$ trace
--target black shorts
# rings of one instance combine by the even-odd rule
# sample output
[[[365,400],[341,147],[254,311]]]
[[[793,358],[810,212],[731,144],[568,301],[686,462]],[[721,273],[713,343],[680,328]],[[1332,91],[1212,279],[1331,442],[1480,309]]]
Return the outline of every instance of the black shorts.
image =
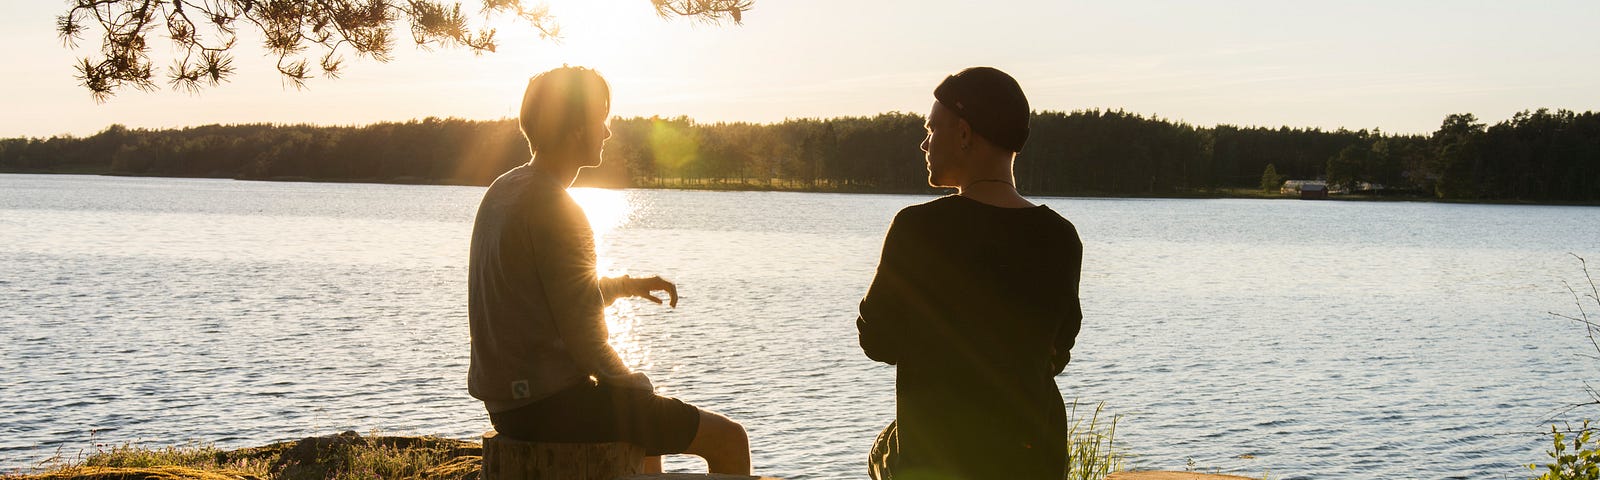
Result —
[[[685,452],[698,430],[700,414],[697,408],[674,398],[659,396],[650,391],[589,384],[585,383],[563,390],[530,405],[503,412],[490,414],[491,421],[498,433],[520,440],[557,443],[591,443],[626,442],[643,447],[647,455],[677,454]]]

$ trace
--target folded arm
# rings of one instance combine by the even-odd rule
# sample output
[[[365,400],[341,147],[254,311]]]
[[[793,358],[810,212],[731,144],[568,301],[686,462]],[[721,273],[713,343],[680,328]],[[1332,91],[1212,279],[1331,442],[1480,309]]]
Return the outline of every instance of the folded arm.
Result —
[[[1081,307],[1080,290],[1082,255],[1082,247],[1081,242],[1077,242],[1073,251],[1073,259],[1069,264],[1070,271],[1065,274],[1070,276],[1071,287],[1070,292],[1064,292],[1067,296],[1062,322],[1058,329],[1052,345],[1052,366],[1054,375],[1058,375],[1063,372],[1071,358],[1070,350],[1075,344],[1075,338],[1080,333],[1083,316]]]
[[[1075,344],[1075,339],[1081,329],[1081,322],[1082,318],[1081,309],[1074,293],[1073,307],[1067,313],[1067,317],[1057,331],[1052,347],[1051,359],[1053,375],[1061,374],[1071,359],[1071,349]]]
[[[908,261],[905,242],[906,236],[901,220],[898,216],[887,233],[877,272],[867,293],[861,302],[856,323],[863,352],[871,359],[893,365],[901,360],[901,338],[905,333],[904,326],[909,309],[906,302],[916,294],[909,282],[904,262]]]

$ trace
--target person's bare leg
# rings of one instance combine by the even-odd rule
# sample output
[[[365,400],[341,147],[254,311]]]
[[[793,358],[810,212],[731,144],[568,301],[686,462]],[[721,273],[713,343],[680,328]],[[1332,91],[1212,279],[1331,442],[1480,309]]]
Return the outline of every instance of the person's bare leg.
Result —
[[[642,459],[641,472],[645,474],[663,473],[663,465],[661,456],[647,456]]]
[[[751,462],[748,438],[743,426],[718,414],[701,410],[698,430],[685,453],[698,455],[707,461],[709,473],[751,475]]]

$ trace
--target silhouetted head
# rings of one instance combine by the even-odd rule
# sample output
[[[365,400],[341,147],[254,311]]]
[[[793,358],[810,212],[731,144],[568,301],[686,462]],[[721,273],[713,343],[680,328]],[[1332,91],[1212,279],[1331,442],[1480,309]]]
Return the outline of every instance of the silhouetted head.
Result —
[[[993,175],[1000,166],[993,163],[1002,162],[1008,175],[1011,160],[1022,148],[1028,138],[1030,110],[1026,98],[1017,82],[1010,75],[990,67],[972,67],[946,78],[934,91],[935,101],[927,120],[928,134],[921,146],[928,163],[930,185],[941,187],[959,187],[978,176]]]
[[[603,143],[611,135],[606,123],[609,117],[610,95],[608,83],[595,71],[587,68],[563,66],[534,76],[528,83],[522,103],[519,119],[520,126],[532,152],[539,158],[557,157],[576,160],[580,166],[598,166]]]
[[[1011,152],[1020,152],[1028,137],[1030,111],[1028,102],[1020,86],[1013,77],[993,67],[972,67],[947,77],[934,91],[935,98],[958,117],[966,121],[977,134],[992,144]]]

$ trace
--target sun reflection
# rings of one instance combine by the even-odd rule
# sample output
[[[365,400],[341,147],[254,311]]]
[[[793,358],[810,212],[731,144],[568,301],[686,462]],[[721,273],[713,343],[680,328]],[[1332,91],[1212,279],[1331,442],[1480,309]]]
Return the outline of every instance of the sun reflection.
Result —
[[[641,369],[648,370],[652,365],[650,361],[650,350],[648,344],[640,338],[636,329],[641,323],[637,304],[633,302],[619,301],[606,309],[606,322],[609,334],[608,342],[611,346],[631,369]]]
[[[627,223],[631,218],[634,208],[630,203],[627,193],[619,190],[592,188],[569,188],[568,193],[584,210],[590,222],[595,235],[597,244],[609,232]]]
[[[612,276],[627,273],[616,271],[613,267],[613,262],[608,254],[609,246],[607,239],[612,231],[630,221],[635,208],[629,200],[627,193],[619,190],[592,188],[570,188],[567,193],[583,208],[593,230],[597,261],[596,265],[597,271],[601,276]]]

